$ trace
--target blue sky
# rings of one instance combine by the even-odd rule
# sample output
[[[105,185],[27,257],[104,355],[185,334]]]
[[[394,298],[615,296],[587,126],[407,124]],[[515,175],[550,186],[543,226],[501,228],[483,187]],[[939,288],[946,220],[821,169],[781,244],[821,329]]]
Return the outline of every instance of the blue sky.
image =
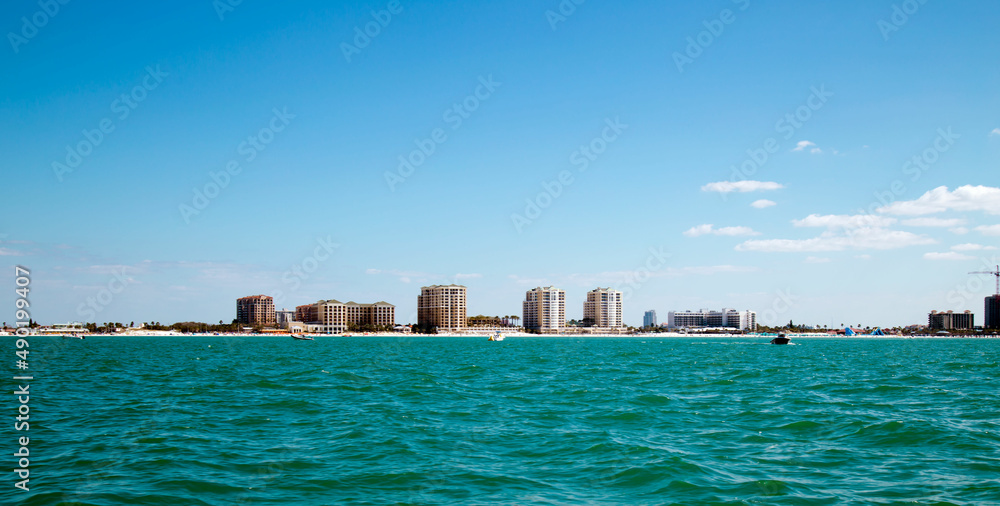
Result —
[[[581,317],[584,292],[602,285],[626,291],[625,321],[640,325],[643,311],[731,307],[756,310],[764,323],[899,325],[925,322],[929,310],[973,310],[982,322],[983,297],[993,292],[993,278],[966,274],[998,263],[1000,239],[1000,68],[996,2],[851,1],[834,3],[716,1],[687,5],[659,2],[287,2],[279,6],[247,1],[235,6],[209,0],[162,5],[72,2],[55,8],[27,1],[3,7],[1,162],[8,192],[0,204],[0,257],[32,269],[32,315],[44,323],[72,321],[231,321],[240,295],[279,294],[278,305],[290,308],[321,299],[392,302],[400,323],[413,322],[420,285],[458,282],[469,287],[469,314],[519,314],[525,290],[550,283],[566,290],[569,318]],[[0,301],[14,308],[12,289]]]

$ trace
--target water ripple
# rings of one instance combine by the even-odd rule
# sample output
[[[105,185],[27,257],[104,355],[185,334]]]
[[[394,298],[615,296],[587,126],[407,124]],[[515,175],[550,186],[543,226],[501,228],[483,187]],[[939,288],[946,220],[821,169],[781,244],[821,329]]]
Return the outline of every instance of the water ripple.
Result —
[[[1000,504],[1000,405],[994,381],[1000,378],[1000,340],[799,340],[795,347],[775,347],[755,339],[559,338],[513,338],[498,344],[475,338],[415,337],[320,338],[310,343],[265,337],[93,338],[69,344],[38,337],[31,348],[50,357],[32,385],[32,494],[15,499],[10,490],[0,493],[0,501],[27,504],[748,504]]]

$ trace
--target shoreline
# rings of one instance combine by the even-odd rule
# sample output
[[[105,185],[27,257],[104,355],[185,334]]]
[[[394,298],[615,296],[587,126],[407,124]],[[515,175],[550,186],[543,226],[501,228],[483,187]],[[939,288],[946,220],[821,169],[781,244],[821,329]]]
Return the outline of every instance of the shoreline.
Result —
[[[744,339],[761,340],[773,338],[777,334],[693,334],[669,332],[641,334],[534,334],[518,332],[509,334],[504,333],[505,338],[577,338],[581,339],[594,338],[663,338],[676,339],[681,338]],[[45,333],[22,336],[12,333],[0,333],[0,337],[56,337],[60,338],[113,337],[123,338],[128,337],[267,337],[284,338],[291,337],[293,333],[186,333],[167,331],[149,331],[109,334],[67,334]],[[859,335],[851,336],[803,333],[805,334],[785,334],[792,339],[842,339],[846,340],[867,339],[963,339],[1000,338],[1000,335],[881,335]],[[429,334],[395,333],[380,333],[338,334],[302,334],[317,338],[390,337],[414,339],[419,338],[448,337],[486,339],[492,334],[447,333]]]

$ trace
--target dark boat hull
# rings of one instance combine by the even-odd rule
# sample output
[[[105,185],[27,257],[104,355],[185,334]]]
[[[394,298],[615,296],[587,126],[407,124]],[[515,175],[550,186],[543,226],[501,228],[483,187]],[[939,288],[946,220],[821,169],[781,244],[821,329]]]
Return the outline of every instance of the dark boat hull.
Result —
[[[772,344],[781,345],[785,345],[789,343],[790,339],[786,337],[777,337],[773,339],[772,339],[770,343]]]

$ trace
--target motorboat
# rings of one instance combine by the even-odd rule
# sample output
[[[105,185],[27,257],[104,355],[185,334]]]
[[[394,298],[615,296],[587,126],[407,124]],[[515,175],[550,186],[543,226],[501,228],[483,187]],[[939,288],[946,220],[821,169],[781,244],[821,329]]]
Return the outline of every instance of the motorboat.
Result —
[[[770,342],[771,344],[780,345],[786,345],[790,342],[790,338],[789,338],[783,333],[779,333],[777,337],[773,338]]]
[[[299,334],[292,334],[293,339],[300,340],[309,340],[311,341],[315,339],[312,337],[306,336]]]
[[[506,338],[505,337],[502,333],[502,332],[497,331],[497,332],[490,336],[488,340],[489,341],[502,341]]]

